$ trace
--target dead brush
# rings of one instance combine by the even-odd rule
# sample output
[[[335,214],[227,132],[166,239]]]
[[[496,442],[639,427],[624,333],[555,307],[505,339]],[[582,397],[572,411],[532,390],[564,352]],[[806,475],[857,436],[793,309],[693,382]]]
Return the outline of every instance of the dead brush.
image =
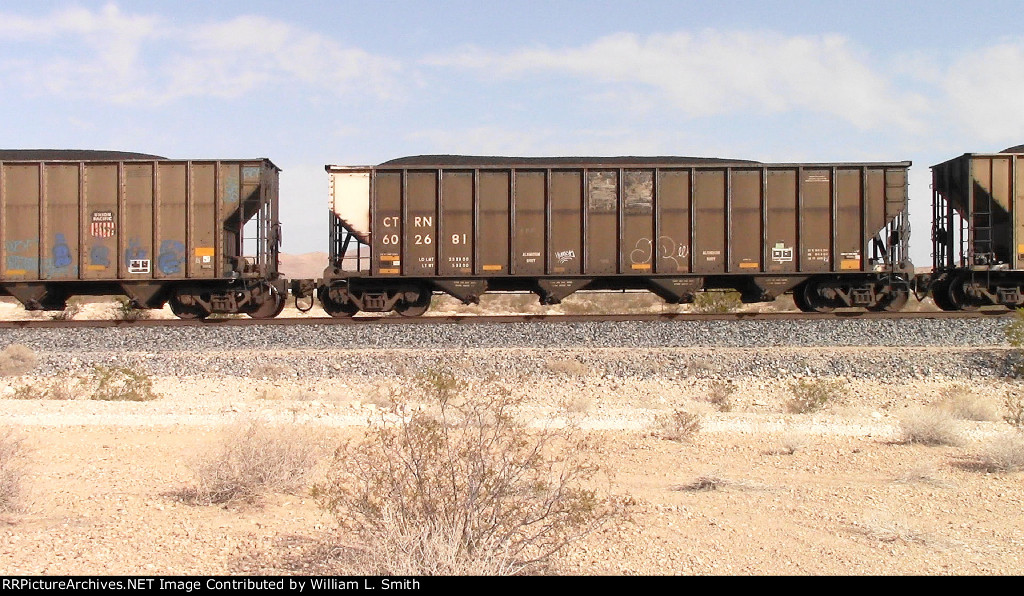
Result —
[[[499,385],[474,386],[447,371],[439,370],[422,373],[372,425],[366,438],[337,450],[328,481],[316,489],[325,509],[334,515],[343,529],[357,533],[362,544],[360,555],[345,572],[393,575],[518,574],[548,570],[556,553],[597,528],[617,511],[616,501],[597,489],[598,469],[586,459],[587,452],[571,428],[526,429],[516,420],[516,413],[523,400]],[[425,403],[427,407],[412,407],[415,402]]]
[[[900,417],[900,425],[902,441],[909,444],[918,444],[938,446],[957,446],[963,442],[955,420],[949,412],[939,407],[932,406],[909,410]]]
[[[311,475],[324,454],[322,434],[307,427],[287,424],[274,424],[258,421],[236,423],[226,428],[218,445],[213,452],[192,466],[197,481],[194,486],[181,492],[180,496],[186,501],[195,504],[256,504],[267,494],[273,492],[293,492],[307,486]]]
[[[672,413],[656,417],[655,421],[659,436],[665,439],[678,442],[684,442],[692,440],[701,430],[703,423],[703,417],[700,413],[677,407]]]
[[[1024,434],[1011,431],[998,435],[987,442],[977,457],[977,461],[980,468],[989,472],[1009,473],[1024,471]]]
[[[947,411],[956,418],[975,421],[992,421],[999,420],[998,406],[995,402],[975,393],[970,387],[960,384],[942,389],[936,406]]]

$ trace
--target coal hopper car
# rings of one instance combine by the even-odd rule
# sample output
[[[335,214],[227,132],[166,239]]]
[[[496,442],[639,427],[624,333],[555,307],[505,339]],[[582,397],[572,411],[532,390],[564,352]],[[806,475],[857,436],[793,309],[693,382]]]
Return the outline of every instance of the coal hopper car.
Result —
[[[908,260],[907,179],[910,162],[770,164],[738,160],[677,157],[512,158],[508,157],[420,156],[394,160],[377,166],[326,166],[330,181],[330,262],[317,290],[322,305],[332,316],[343,317],[364,311],[422,315],[435,292],[443,292],[470,304],[489,291],[527,291],[537,293],[542,303],[553,304],[579,290],[650,290],[671,303],[688,302],[702,290],[729,289],[739,291],[744,302],[768,301],[788,291],[804,311],[827,311],[843,307],[897,311],[908,299],[914,269]]]
[[[277,269],[280,228],[278,221],[278,168],[267,159],[229,160],[171,160],[152,155],[117,152],[53,150],[0,150],[0,294],[16,297],[29,310],[64,309],[69,297],[81,295],[125,295],[138,308],[159,308],[169,303],[174,313],[183,318],[201,318],[213,313],[245,313],[258,319],[276,316],[283,306],[287,288]]]
[[[1012,308],[1024,307],[1024,146],[1017,146],[998,153],[967,153],[932,167],[933,212],[932,217],[933,268],[930,279],[930,291],[936,305],[946,310],[974,310],[984,306],[1001,305]]]

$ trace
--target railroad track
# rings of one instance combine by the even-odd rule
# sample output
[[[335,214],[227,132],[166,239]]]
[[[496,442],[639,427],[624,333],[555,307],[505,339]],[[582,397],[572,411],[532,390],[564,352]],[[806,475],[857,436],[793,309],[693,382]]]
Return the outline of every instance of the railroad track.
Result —
[[[247,326],[259,325],[264,326],[368,325],[499,324],[528,322],[559,323],[586,322],[658,321],[666,322],[705,321],[839,320],[844,319],[870,320],[885,319],[964,319],[1010,317],[1015,311],[1002,309],[970,311],[888,312],[873,312],[851,309],[825,313],[781,312],[749,312],[704,314],[698,313],[558,315],[554,314],[501,315],[431,315],[409,318],[394,315],[376,316],[358,316],[350,318],[315,317],[284,317],[257,320],[246,317],[222,318],[209,318],[201,320],[160,319],[96,320],[61,320],[43,319],[0,321],[0,328],[49,328],[178,327]]]

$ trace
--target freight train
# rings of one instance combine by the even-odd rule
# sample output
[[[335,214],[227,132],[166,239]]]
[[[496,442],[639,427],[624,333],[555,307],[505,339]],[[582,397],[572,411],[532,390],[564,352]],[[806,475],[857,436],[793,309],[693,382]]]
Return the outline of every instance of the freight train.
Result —
[[[746,302],[768,301],[789,292],[800,310],[824,312],[846,307],[894,311],[903,308],[911,292],[931,291],[939,307],[955,311],[992,304],[1020,306],[1024,284],[1024,208],[1015,208],[1024,198],[1024,146],[996,154],[968,154],[933,167],[933,275],[916,277],[909,257],[908,162],[766,164],[752,161],[688,157],[538,158],[423,156],[396,159],[376,166],[326,166],[329,182],[329,260],[321,280],[285,280],[279,272],[278,168],[269,160],[170,160],[146,154],[69,151],[0,151],[0,294],[14,296],[29,309],[62,309],[70,296],[124,294],[139,308],[158,308],[167,303],[180,318],[201,318],[213,313],[244,313],[257,319],[279,315],[289,288],[298,299],[316,296],[329,315],[346,318],[362,311],[421,315],[439,291],[471,304],[488,291],[529,291],[551,305],[580,290],[649,290],[671,303],[689,302],[703,290],[735,289]]]

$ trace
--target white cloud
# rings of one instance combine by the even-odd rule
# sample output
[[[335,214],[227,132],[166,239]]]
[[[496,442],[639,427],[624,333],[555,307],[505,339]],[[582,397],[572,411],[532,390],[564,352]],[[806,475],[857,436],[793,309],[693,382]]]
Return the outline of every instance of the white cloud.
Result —
[[[942,88],[948,100],[948,110],[953,120],[959,123],[969,135],[976,136],[985,141],[1017,144],[1024,141],[1024,41],[1014,40],[968,52],[949,67],[942,81]]]
[[[727,32],[708,30],[696,34],[685,32],[644,36],[626,33],[608,36],[583,46],[565,49],[534,48],[499,55],[471,47],[425,59],[427,65],[486,71],[501,77],[519,77],[541,73],[561,74],[607,86],[624,86],[628,92],[654,95],[691,118],[741,111],[775,112],[809,110],[842,118],[859,128],[868,129],[894,125],[911,131],[922,128],[921,112],[929,106],[922,96],[898,90],[886,77],[875,71],[845,37],[839,35],[789,36],[768,32]]]
[[[342,45],[329,38],[272,19],[255,16],[241,16],[230,20],[183,27],[157,16],[126,14],[112,3],[97,11],[80,8],[65,9],[37,18],[0,14],[0,47],[9,58],[0,62],[0,69],[8,83],[15,82],[26,95],[56,95],[103,100],[119,104],[146,103],[165,103],[188,97],[239,97],[261,88],[299,84],[337,96],[354,93],[384,97],[394,93],[398,62]]]

